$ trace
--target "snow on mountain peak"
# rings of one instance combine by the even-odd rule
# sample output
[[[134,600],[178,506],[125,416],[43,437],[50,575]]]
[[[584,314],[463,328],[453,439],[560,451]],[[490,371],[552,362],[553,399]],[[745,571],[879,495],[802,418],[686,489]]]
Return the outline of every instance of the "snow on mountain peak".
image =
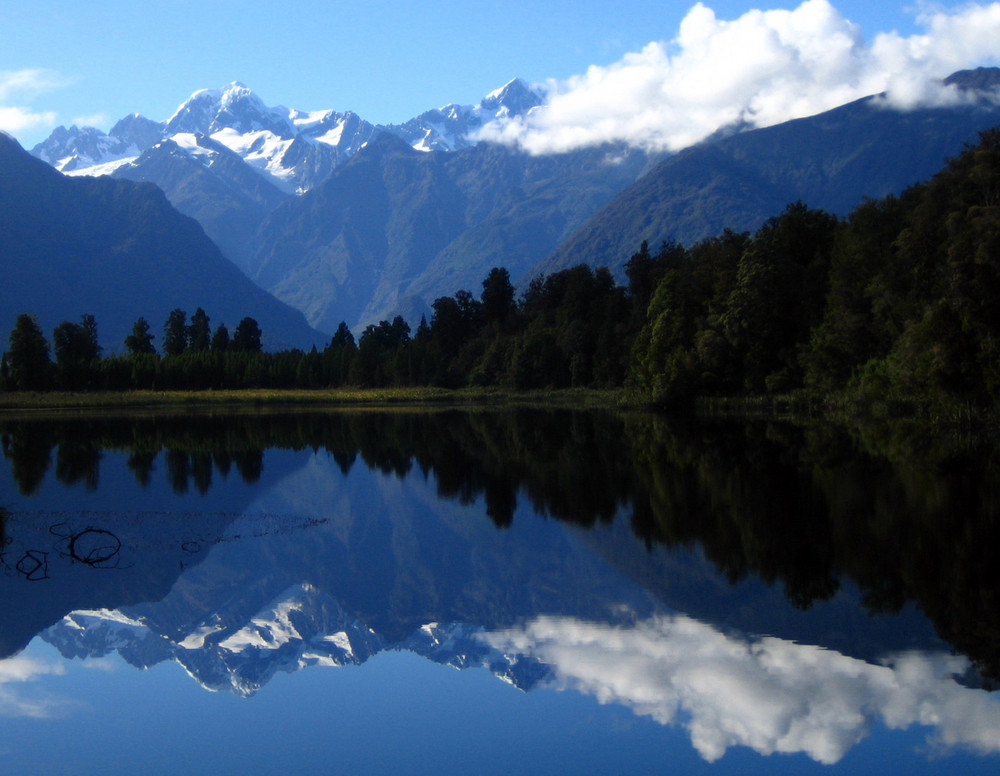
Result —
[[[333,169],[367,144],[375,136],[384,132],[401,138],[414,148],[423,151],[455,151],[475,144],[480,129],[489,122],[524,114],[544,101],[541,94],[518,77],[486,95],[477,105],[450,104],[426,112],[401,125],[375,126],[350,112],[290,110],[282,106],[270,107],[246,85],[236,80],[218,89],[196,90],[165,122],[156,122],[134,113],[122,119],[107,134],[92,128],[57,129],[31,152],[66,173],[93,175],[108,174],[164,140],[175,139],[181,148],[207,166],[213,155],[204,153],[206,146],[196,138],[209,138],[237,154],[253,169],[289,193],[302,193],[323,180]]]

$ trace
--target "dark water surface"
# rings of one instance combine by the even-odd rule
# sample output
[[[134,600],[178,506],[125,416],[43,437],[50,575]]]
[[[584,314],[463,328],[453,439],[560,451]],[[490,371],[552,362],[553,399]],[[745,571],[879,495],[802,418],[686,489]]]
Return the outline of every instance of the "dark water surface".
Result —
[[[0,419],[0,718],[0,759],[5,773],[87,774],[452,773],[1000,773],[1000,563],[1000,456],[989,440],[905,427],[846,429],[820,424],[677,422],[651,415],[559,411],[477,411],[95,416]]]

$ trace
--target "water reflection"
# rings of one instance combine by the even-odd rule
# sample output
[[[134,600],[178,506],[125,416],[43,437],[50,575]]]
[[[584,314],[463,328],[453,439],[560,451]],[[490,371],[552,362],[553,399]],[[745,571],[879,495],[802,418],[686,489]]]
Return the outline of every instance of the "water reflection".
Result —
[[[999,699],[978,688],[999,676],[998,543],[996,452],[987,442],[901,428],[861,429],[775,424],[675,424],[651,415],[523,411],[508,412],[348,413],[0,421],[0,438],[9,469],[0,472],[0,570],[0,702],[30,714],[31,701],[10,691],[12,678],[51,670],[17,655],[38,633],[68,658],[118,655],[139,668],[174,660],[204,687],[250,697],[278,674],[315,666],[360,665],[379,653],[401,649],[458,668],[481,666],[523,690],[570,688],[688,731],[696,750],[710,762],[737,744],[762,752],[802,752],[822,763],[836,762],[877,724],[893,728],[930,724],[932,742],[993,752],[1000,737]]]
[[[870,733],[875,719],[895,730],[917,725],[929,726],[928,742],[939,747],[966,746],[984,754],[1000,752],[1000,700],[984,691],[962,686],[955,681],[969,666],[965,659],[944,654],[905,653],[887,656],[882,664],[872,664],[813,646],[770,637],[752,638],[730,635],[685,616],[652,618],[624,628],[566,618],[540,618],[521,627],[485,635],[493,647],[538,661],[551,669],[550,685],[594,695],[602,703],[622,704],[665,725],[682,722],[698,752],[708,761],[720,759],[731,746],[746,746],[763,755],[800,752],[823,764],[834,764]]]

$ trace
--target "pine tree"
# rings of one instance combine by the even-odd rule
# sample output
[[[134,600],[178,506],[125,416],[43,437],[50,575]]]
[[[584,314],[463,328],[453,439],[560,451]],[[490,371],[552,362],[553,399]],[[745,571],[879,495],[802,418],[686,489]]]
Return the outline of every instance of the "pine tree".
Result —
[[[41,390],[50,386],[51,364],[49,343],[45,338],[35,316],[30,314],[20,314],[9,337],[10,348],[7,355],[11,387],[17,390]]]

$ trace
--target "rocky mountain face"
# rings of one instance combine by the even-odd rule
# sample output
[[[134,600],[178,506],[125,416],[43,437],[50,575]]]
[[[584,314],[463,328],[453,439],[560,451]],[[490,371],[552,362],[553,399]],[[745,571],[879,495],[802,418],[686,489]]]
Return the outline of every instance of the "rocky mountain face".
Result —
[[[105,175],[157,184],[179,211],[196,219],[228,258],[246,271],[255,249],[253,242],[263,220],[281,201],[315,188],[377,135],[389,134],[420,150],[456,150],[474,145],[473,133],[483,124],[498,117],[520,115],[541,103],[541,97],[518,79],[486,96],[477,106],[450,105],[426,112],[401,125],[375,126],[351,112],[305,111],[269,106],[243,84],[233,83],[222,89],[197,91],[166,121],[156,122],[135,114],[121,120],[106,134],[94,128],[59,127],[31,153],[71,176]]]
[[[100,343],[110,352],[123,350],[123,341],[140,315],[157,328],[174,307],[191,313],[199,306],[209,312],[214,326],[223,321],[234,327],[245,315],[256,318],[272,348],[323,342],[321,336],[307,325],[301,314],[260,289],[223,255],[196,221],[180,214],[154,185],[104,178],[67,178],[23,150],[13,139],[0,132],[0,257],[0,308],[3,312],[0,330],[10,332],[19,313],[35,313],[47,337],[61,320],[76,321],[83,313],[96,316]]]
[[[429,318],[432,300],[466,288],[477,295],[490,268],[504,266],[517,279],[555,248],[599,206],[639,176],[649,160],[645,153],[618,148],[602,148],[562,155],[530,156],[498,146],[483,144],[452,153],[419,153],[394,136],[383,135],[368,145],[319,187],[278,207],[263,223],[256,238],[256,251],[248,266],[251,278],[280,299],[303,311],[313,327],[332,332],[342,320],[355,329],[400,314],[415,324],[423,313]]]

